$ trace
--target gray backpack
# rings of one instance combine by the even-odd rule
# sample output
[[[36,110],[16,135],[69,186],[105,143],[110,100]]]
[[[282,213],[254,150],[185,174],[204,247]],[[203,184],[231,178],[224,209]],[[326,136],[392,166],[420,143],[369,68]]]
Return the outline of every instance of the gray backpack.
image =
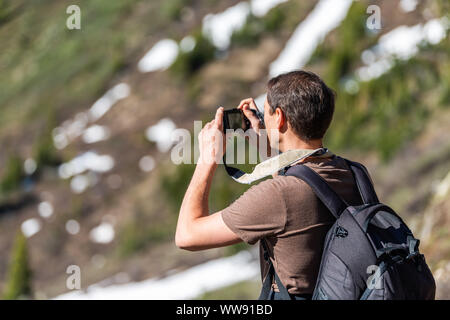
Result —
[[[353,174],[363,202],[361,206],[348,206],[327,183],[321,176],[307,166],[295,165],[285,170],[285,175],[295,176],[305,181],[336,219],[326,236],[316,284],[312,299],[317,300],[341,299],[350,300],[403,300],[407,299],[420,300],[434,300],[436,287],[433,276],[418,248],[419,242],[399,216],[389,207],[379,202],[366,168],[362,165],[345,159]],[[292,299],[277,275],[269,258],[267,246],[263,240],[264,257],[270,265],[269,273],[264,282],[259,299],[268,299],[270,288],[274,276],[281,295],[285,299]]]

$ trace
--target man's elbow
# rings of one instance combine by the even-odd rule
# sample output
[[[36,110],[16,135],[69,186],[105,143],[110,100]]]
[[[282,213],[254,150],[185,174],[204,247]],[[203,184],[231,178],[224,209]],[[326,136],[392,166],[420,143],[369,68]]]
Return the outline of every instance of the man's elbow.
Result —
[[[176,246],[180,249],[191,251],[196,251],[194,245],[193,247],[193,243],[192,238],[186,235],[181,235],[178,231],[175,236],[175,242]]]

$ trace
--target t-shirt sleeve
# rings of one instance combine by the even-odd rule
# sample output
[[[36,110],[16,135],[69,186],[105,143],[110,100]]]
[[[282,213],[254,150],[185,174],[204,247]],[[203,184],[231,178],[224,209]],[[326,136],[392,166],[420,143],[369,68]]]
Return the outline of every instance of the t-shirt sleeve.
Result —
[[[222,218],[225,224],[238,236],[244,241],[250,244],[254,244],[262,238],[283,232],[286,222],[286,205],[281,193],[274,179],[268,179],[250,188],[240,197],[228,207],[222,211]]]

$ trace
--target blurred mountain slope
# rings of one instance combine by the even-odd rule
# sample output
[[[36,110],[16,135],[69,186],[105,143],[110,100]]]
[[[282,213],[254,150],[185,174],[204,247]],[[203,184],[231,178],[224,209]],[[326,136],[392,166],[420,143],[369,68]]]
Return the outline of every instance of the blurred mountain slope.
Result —
[[[138,60],[158,41],[165,38],[180,40],[187,35],[199,37],[203,17],[210,12],[221,12],[239,1],[187,1],[187,9],[176,0],[150,1],[127,0],[114,4],[110,1],[80,2],[82,13],[82,29],[79,33],[65,29],[65,2],[45,1],[9,4],[17,13],[0,26],[0,43],[6,44],[0,52],[0,106],[2,113],[0,120],[0,179],[11,173],[6,164],[13,155],[19,158],[13,165],[42,152],[55,161],[44,161],[32,179],[31,188],[20,188],[0,195],[0,292],[6,281],[7,268],[14,236],[24,220],[37,217],[42,223],[41,230],[28,239],[35,296],[40,299],[65,292],[66,267],[72,263],[81,266],[83,287],[107,278],[112,282],[135,281],[183,270],[199,263],[248,248],[243,245],[197,253],[183,252],[174,246],[173,237],[178,208],[193,169],[191,165],[174,166],[167,153],[159,152],[156,144],[145,139],[145,129],[168,117],[178,126],[193,131],[193,120],[209,120],[217,106],[233,107],[243,98],[264,93],[270,63],[276,59],[297,25],[314,7],[316,1],[291,0],[272,9],[266,18],[252,17],[240,32],[235,34],[230,49],[216,54],[191,71],[192,56],[180,54],[174,67],[162,72],[140,73],[137,69]],[[393,68],[377,79],[360,84],[357,92],[348,92],[345,86],[362,64],[361,53],[375,45],[382,35],[402,25],[412,26],[449,13],[446,1],[422,1],[413,12],[406,13],[400,10],[398,0],[377,2],[381,7],[383,26],[380,32],[370,33],[365,27],[367,1],[355,2],[342,24],[327,36],[305,68],[317,72],[338,92],[338,100],[334,123],[325,141],[333,151],[367,164],[382,200],[389,204],[410,222],[419,234],[425,219],[432,219],[430,234],[421,244],[435,271],[439,269],[443,280],[447,271],[443,261],[450,260],[446,246],[445,217],[449,206],[433,201],[436,181],[442,181],[450,170],[450,144],[445,134],[449,126],[449,35],[437,45],[421,47],[418,55],[406,61],[397,61]],[[110,138],[87,145],[80,136],[62,150],[55,150],[51,138],[52,129],[87,109],[103,94],[117,83],[128,83],[131,95],[119,102],[95,124],[110,129]],[[58,178],[57,164],[91,150],[115,158],[113,170],[95,176],[96,183],[80,194],[71,192],[71,181]],[[210,211],[220,210],[242,193],[247,187],[234,184],[220,167],[213,183]],[[103,223],[114,225],[115,237],[110,243],[94,243],[90,231]],[[43,201],[51,202],[55,213],[49,218],[39,217],[37,206]],[[144,155],[151,155],[155,162],[155,169],[147,174],[138,167]],[[68,220],[79,222],[80,230],[75,236],[65,231]]]

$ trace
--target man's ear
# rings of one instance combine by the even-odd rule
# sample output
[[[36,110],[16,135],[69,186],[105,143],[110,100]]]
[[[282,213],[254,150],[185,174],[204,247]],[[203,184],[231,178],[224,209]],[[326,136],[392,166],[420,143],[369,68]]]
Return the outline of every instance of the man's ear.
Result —
[[[282,130],[286,123],[286,119],[284,113],[281,108],[277,107],[275,111],[276,116],[277,128],[278,130],[282,131]]]

